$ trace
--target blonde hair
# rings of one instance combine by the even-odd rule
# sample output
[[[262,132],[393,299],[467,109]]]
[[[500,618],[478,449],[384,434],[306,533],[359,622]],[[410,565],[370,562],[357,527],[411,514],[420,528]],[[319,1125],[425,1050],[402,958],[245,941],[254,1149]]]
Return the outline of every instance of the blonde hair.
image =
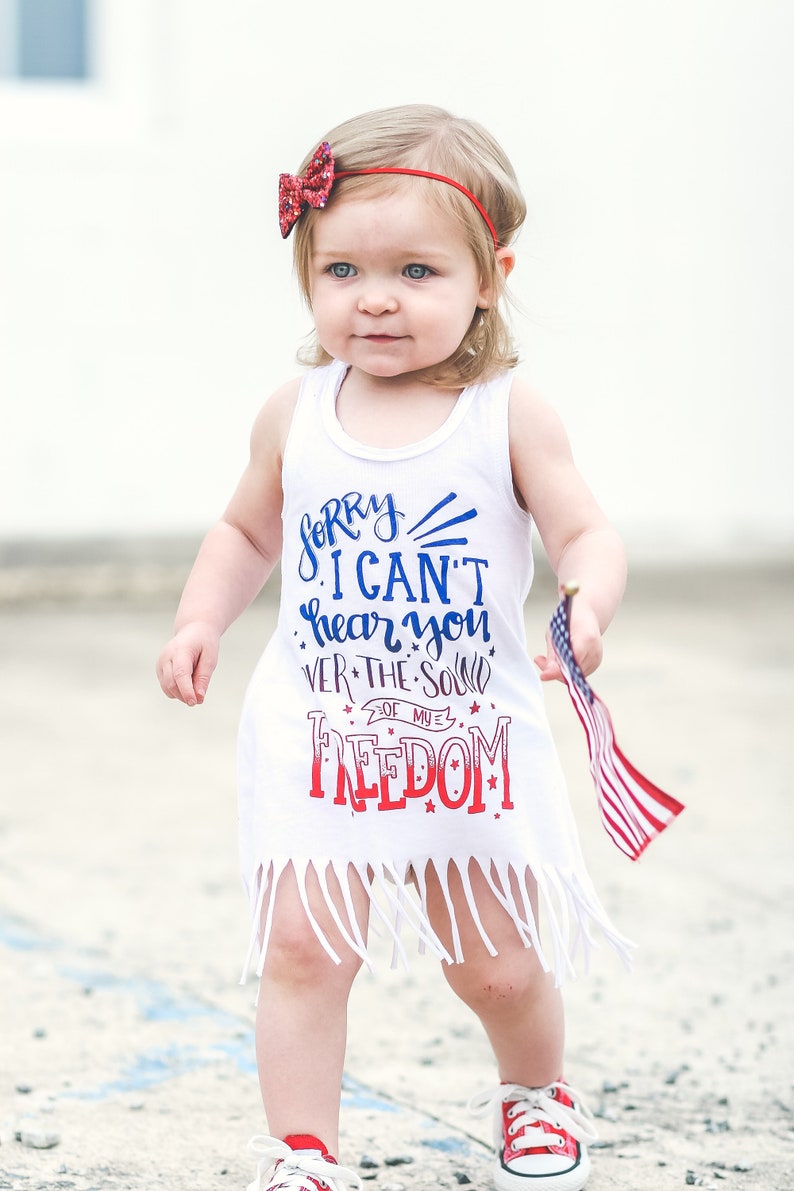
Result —
[[[473,193],[488,212],[501,246],[509,246],[526,216],[526,206],[513,169],[500,145],[483,126],[431,105],[409,105],[368,112],[344,122],[327,133],[337,172],[371,168],[400,167],[430,171],[454,179]],[[465,337],[452,357],[423,372],[423,379],[436,386],[453,387],[470,384],[518,361],[502,305],[505,289],[505,274],[495,254],[494,240],[482,216],[470,199],[453,187],[434,181],[398,175],[375,175],[341,179],[335,182],[328,205],[344,195],[370,190],[385,194],[401,185],[421,186],[428,199],[460,224],[482,279],[497,297],[487,309],[477,309]],[[301,294],[311,310],[311,276],[312,228],[323,212],[308,207],[295,224],[293,246],[294,264]],[[301,363],[318,366],[331,360],[314,335],[298,356]],[[312,149],[298,170],[304,173],[313,155]]]

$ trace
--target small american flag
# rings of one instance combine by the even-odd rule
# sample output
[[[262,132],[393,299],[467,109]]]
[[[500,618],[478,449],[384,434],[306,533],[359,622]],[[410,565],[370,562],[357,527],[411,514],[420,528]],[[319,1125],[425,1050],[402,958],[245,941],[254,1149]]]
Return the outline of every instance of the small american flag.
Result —
[[[609,711],[589,685],[575,659],[570,638],[570,593],[561,600],[550,623],[551,639],[566,685],[587,737],[591,771],[597,792],[599,810],[603,824],[616,846],[633,860],[637,860],[649,843],[666,828],[685,806],[652,783],[633,766],[617,745]]]

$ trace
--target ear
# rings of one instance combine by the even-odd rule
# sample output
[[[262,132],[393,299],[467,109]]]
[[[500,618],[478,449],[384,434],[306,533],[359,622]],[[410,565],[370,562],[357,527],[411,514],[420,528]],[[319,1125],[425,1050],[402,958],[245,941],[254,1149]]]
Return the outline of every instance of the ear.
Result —
[[[515,251],[510,246],[496,248],[496,258],[500,265],[504,273],[505,279],[507,278],[514,268],[516,257]]]
[[[510,246],[496,248],[496,257],[498,265],[502,270],[505,281],[513,269],[515,264],[515,252]],[[498,292],[494,292],[495,287],[484,282],[480,285],[478,308],[486,309],[492,306],[498,298]]]

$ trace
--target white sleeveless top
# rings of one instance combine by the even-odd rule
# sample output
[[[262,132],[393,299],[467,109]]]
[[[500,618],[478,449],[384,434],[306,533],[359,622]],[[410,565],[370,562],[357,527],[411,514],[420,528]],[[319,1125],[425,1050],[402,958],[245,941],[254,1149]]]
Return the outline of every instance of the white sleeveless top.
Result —
[[[351,864],[370,893],[374,911],[392,933],[395,958],[405,956],[399,930],[404,925],[444,961],[462,960],[453,916],[454,955],[435,936],[424,910],[427,870],[432,866],[446,893],[449,865],[455,865],[487,948],[496,951],[480,924],[467,870],[473,860],[512,917],[521,938],[562,981],[581,947],[587,962],[594,926],[625,958],[627,943],[611,926],[587,875],[543,704],[540,681],[525,649],[523,606],[533,574],[529,517],[515,500],[509,459],[508,412],[511,373],[465,388],[443,426],[419,443],[397,448],[368,447],[348,437],[336,417],[335,400],[348,366],[338,361],[309,373],[303,380],[284,455],[282,587],[278,625],[253,676],[243,707],[239,741],[239,803],[242,876],[250,896],[253,928],[246,970],[255,951],[260,974],[266,952],[273,899],[261,930],[262,906],[291,861],[303,892],[308,869],[316,871],[337,924],[351,948],[372,963],[354,918],[336,914],[326,890],[330,868],[347,899]],[[529,873],[537,882],[551,953],[547,960],[526,889]],[[337,957],[303,898],[308,917],[327,952]]]

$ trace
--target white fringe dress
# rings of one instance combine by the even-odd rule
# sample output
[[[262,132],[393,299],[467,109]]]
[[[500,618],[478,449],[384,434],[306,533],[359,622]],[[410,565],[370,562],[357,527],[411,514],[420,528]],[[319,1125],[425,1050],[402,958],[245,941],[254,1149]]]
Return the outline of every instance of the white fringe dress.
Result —
[[[442,427],[421,442],[393,449],[365,446],[348,437],[337,419],[334,405],[347,365],[337,361],[305,375],[284,454],[282,588],[278,625],[249,684],[239,734],[239,828],[242,875],[250,901],[253,934],[245,967],[263,968],[279,876],[292,863],[308,919],[331,958],[340,958],[311,911],[306,878],[313,869],[342,938],[371,966],[372,957],[352,911],[349,876],[351,865],[370,895],[372,914],[393,937],[393,962],[406,961],[405,934],[448,963],[463,959],[449,892],[449,872],[456,868],[485,946],[496,952],[479,919],[469,875],[473,863],[511,916],[520,937],[561,982],[602,936],[625,958],[629,944],[608,921],[585,868],[563,778],[548,726],[539,678],[526,652],[523,607],[532,580],[531,521],[514,497],[508,446],[509,373],[465,389]],[[433,869],[444,892],[453,924],[451,952],[434,932],[426,912],[427,874]],[[528,887],[532,877],[538,886],[544,939],[533,916]],[[328,891],[331,872],[341,887],[348,911],[339,912]]]

